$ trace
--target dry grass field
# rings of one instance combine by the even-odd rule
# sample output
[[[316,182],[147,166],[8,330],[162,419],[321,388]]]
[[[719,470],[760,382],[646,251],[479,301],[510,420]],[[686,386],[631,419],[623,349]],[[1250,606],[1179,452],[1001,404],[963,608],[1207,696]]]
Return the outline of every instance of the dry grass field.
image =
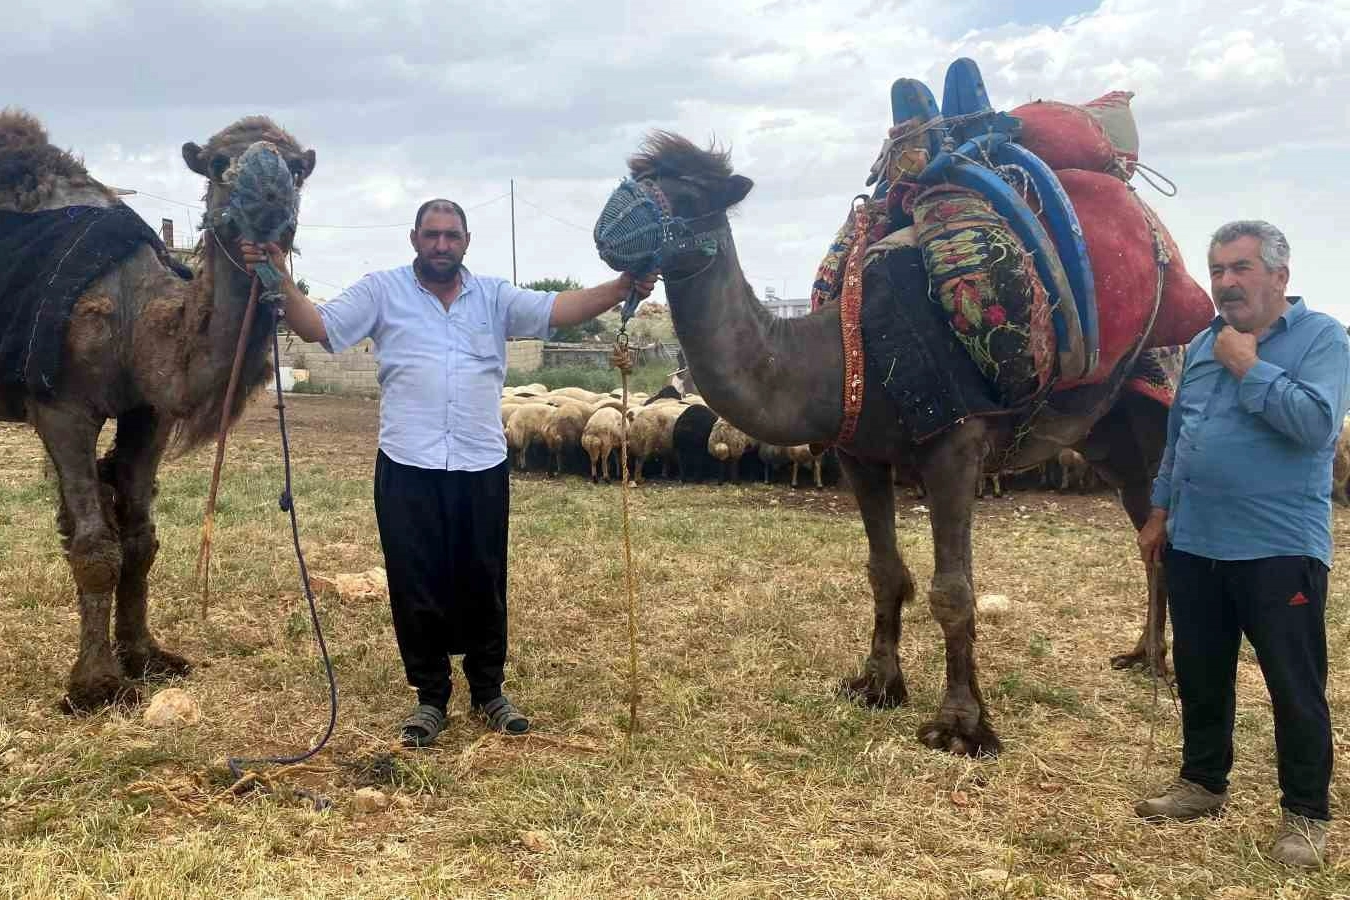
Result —
[[[278,496],[282,480],[272,407],[262,399],[232,437],[218,516],[212,603],[204,621],[191,581],[212,450],[171,463],[162,472],[158,517],[162,547],[152,575],[152,624],[162,641],[199,665],[180,685],[202,705],[201,723],[162,731],[146,726],[140,705],[71,718],[56,709],[75,650],[74,587],[58,546],[39,444],[26,429],[0,424],[0,896],[15,897],[552,897],[1239,898],[1350,897],[1350,830],[1334,825],[1327,868],[1294,874],[1263,857],[1278,814],[1270,708],[1249,651],[1241,668],[1233,801],[1224,819],[1152,828],[1130,817],[1131,799],[1173,776],[1179,755],[1178,722],[1164,687],[1157,706],[1146,675],[1111,671],[1107,657],[1133,644],[1143,612],[1144,581],[1124,517],[1111,497],[1024,493],[981,502],[976,528],[978,591],[1008,594],[1012,610],[980,625],[981,678],[1006,749],[996,761],[953,758],[921,748],[913,736],[940,698],[942,638],[922,600],[905,611],[902,655],[912,697],[909,707],[875,712],[837,698],[835,684],[861,664],[873,622],[862,529],[847,495],[774,486],[648,485],[633,493],[641,662],[641,731],[625,753],[627,653],[619,488],[525,474],[514,478],[508,692],[535,720],[532,738],[489,736],[469,713],[459,680],[449,728],[434,750],[407,752],[390,740],[412,697],[403,680],[386,604],[323,597],[321,613],[341,688],[338,729],[329,747],[307,769],[274,775],[273,790],[232,794],[225,756],[294,752],[323,732],[327,696]],[[359,572],[381,563],[370,500],[376,405],[324,396],[289,399],[301,533],[313,571]],[[1337,752],[1350,759],[1350,630],[1345,569],[1333,571],[1329,624]],[[931,534],[916,500],[899,504],[902,546],[921,586],[931,577]],[[358,812],[353,794],[372,786],[393,798],[386,810]],[[1345,775],[1334,783],[1333,810],[1350,809]],[[1345,552],[1350,514],[1337,510],[1337,540]],[[331,798],[332,808],[316,812],[299,789]]]

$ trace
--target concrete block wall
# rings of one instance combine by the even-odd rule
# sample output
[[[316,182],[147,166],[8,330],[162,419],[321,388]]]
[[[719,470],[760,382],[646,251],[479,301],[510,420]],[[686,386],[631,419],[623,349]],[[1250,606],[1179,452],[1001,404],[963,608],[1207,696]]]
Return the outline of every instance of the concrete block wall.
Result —
[[[377,376],[378,364],[372,341],[366,340],[338,354],[330,354],[320,345],[307,343],[292,335],[283,335],[281,342],[282,366],[309,370],[309,381],[314,390],[337,393],[376,396],[379,391]],[[507,342],[508,367],[521,371],[535,371],[542,365],[544,357],[544,342],[536,340]]]
[[[542,367],[544,363],[544,342],[539,340],[517,340],[507,342],[507,365],[508,369],[524,372],[532,372]]]

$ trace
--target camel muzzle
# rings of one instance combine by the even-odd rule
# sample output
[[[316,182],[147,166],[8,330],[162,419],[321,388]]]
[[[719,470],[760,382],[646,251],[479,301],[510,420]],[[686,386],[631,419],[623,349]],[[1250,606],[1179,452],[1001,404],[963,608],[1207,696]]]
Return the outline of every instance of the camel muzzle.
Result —
[[[282,153],[271,142],[259,141],[249,146],[226,171],[223,180],[230,190],[230,201],[211,215],[211,226],[215,229],[227,224],[233,225],[244,239],[258,244],[278,242],[293,235],[297,225],[299,198],[295,177]],[[258,275],[268,289],[276,289],[281,276],[266,262],[255,267]]]
[[[719,236],[726,233],[725,209],[692,218],[675,217],[671,214],[670,203],[658,186],[652,182],[625,178],[613,192],[602,210],[594,228],[594,238],[600,258],[614,270],[641,276],[662,269],[664,264],[678,255],[695,251],[711,259],[717,252]],[[713,219],[711,227],[701,227],[701,221]]]

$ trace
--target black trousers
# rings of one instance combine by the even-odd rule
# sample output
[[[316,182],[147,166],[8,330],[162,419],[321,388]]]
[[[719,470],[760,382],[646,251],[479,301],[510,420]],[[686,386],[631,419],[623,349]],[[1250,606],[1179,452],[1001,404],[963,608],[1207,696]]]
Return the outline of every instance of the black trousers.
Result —
[[[389,585],[392,620],[408,683],[417,690],[419,702],[445,710],[451,694],[450,655],[464,653],[463,668],[473,705],[483,704],[501,694],[507,642],[506,584],[509,506],[509,462],[478,472],[430,470],[399,464],[380,451],[377,456],[374,483],[374,503]]]
[[[1332,768],[1332,734],[1326,693],[1327,663],[1325,613],[1328,573],[1320,559],[1290,556],[1238,561],[1215,561],[1167,547],[1165,567],[1173,625],[1173,656],[1181,702],[1184,745],[1181,776],[1214,792],[1226,790],[1233,759],[1236,672],[1240,642],[1244,633],[1255,650],[1272,702],[1282,806],[1295,814],[1322,820],[1329,819],[1328,797]]]

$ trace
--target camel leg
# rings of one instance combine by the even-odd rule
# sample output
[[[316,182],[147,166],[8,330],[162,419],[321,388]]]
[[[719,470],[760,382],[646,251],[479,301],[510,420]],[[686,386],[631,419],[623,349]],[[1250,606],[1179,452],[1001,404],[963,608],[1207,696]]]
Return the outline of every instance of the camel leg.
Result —
[[[121,677],[110,640],[111,611],[122,563],[122,553],[109,510],[105,505],[96,465],[96,445],[104,420],[87,411],[53,406],[34,406],[34,424],[50,456],[58,478],[59,494],[58,528],[77,589],[80,614],[79,646],[77,658],[69,677],[65,707],[71,712],[101,707],[135,692],[133,687]]]
[[[791,463],[791,479],[790,484],[793,489],[797,488],[798,484],[799,464],[795,461]]]
[[[817,489],[823,489],[822,471],[823,467],[822,460],[818,459],[813,461],[813,468],[814,484]]]
[[[870,651],[861,675],[844,681],[840,687],[841,693],[874,707],[888,707],[906,703],[908,696],[898,654],[902,605],[911,601],[916,593],[913,578],[898,549],[895,528],[894,486],[889,465],[861,461],[841,452],[839,458],[860,510],[869,544],[868,574],[874,598],[874,627]]]
[[[919,727],[918,740],[930,748],[969,756],[997,754],[1002,746],[992,728],[978,684],[974,651],[976,634],[971,533],[976,491],[981,474],[984,449],[983,424],[974,421],[957,429],[925,460],[922,475],[929,497],[935,557],[935,569],[929,594],[930,610],[945,634],[946,684],[943,701],[935,718]]]
[[[1167,673],[1166,621],[1168,594],[1162,565],[1152,572],[1146,570],[1146,578],[1150,586],[1145,622],[1135,647],[1131,651],[1112,656],[1110,661],[1114,669],[1140,668],[1146,671],[1151,659],[1156,673],[1164,677]],[[1125,509],[1137,531],[1142,528],[1151,510],[1151,483],[1125,485],[1119,492]],[[1150,650],[1157,648],[1156,656]]]
[[[733,484],[739,484],[739,473],[740,457],[734,457],[730,462],[730,479]]]
[[[1119,489],[1120,500],[1136,531],[1142,528],[1151,513],[1151,488],[1165,447],[1167,410],[1155,401],[1127,393],[1094,428],[1087,439],[1086,454],[1092,461],[1092,468],[1106,483]],[[1167,672],[1166,618],[1168,597],[1163,568],[1159,566],[1153,573],[1146,570],[1146,579],[1151,586],[1156,577],[1156,589],[1150,588],[1143,628],[1133,650],[1110,657],[1111,666],[1116,669],[1147,668],[1151,658],[1156,673],[1164,677]],[[1150,650],[1157,647],[1156,657]]]
[[[123,673],[129,678],[153,678],[187,674],[192,667],[184,658],[162,649],[150,634],[147,615],[148,574],[159,548],[153,516],[153,501],[156,491],[155,477],[170,433],[168,425],[148,407],[119,416],[115,445],[99,463],[100,478],[114,490],[114,510],[122,552],[122,565],[116,592],[115,652]]]

